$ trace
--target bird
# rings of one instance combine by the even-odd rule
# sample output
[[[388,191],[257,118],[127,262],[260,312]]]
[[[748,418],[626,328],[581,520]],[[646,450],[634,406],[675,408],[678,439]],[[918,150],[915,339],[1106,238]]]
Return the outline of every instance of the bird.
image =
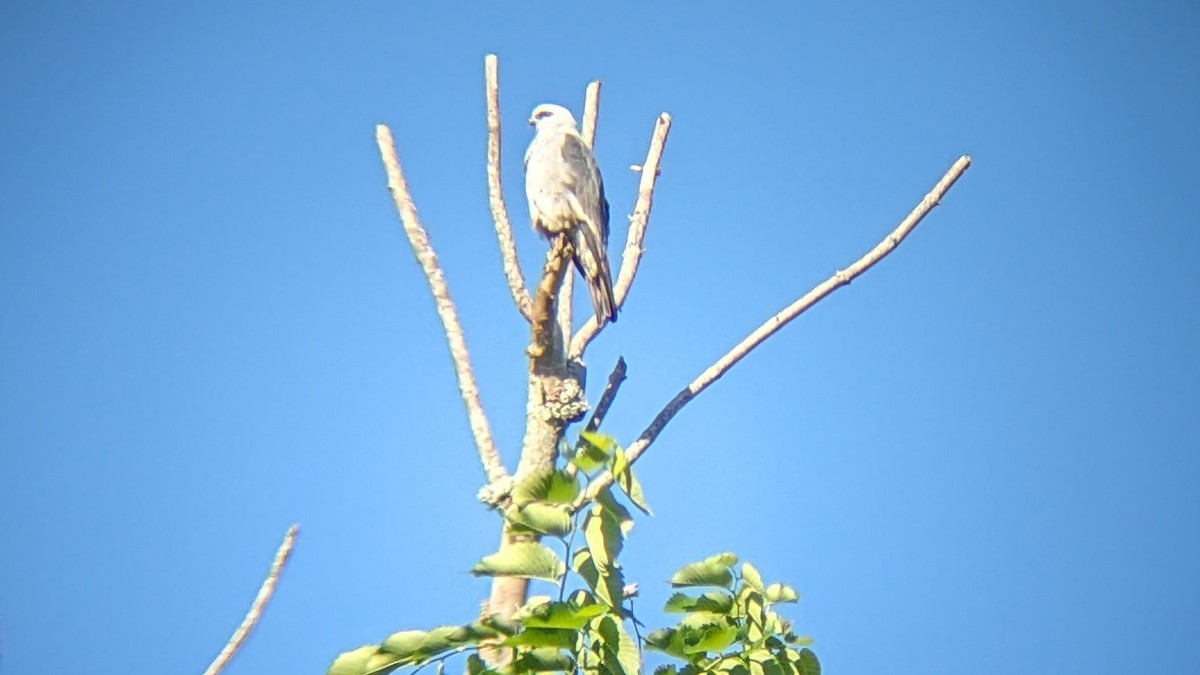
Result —
[[[574,264],[587,283],[597,323],[602,327],[608,322],[616,322],[616,305],[607,251],[609,224],[609,208],[600,171],[591,148],[578,132],[575,118],[566,107],[553,104],[540,104],[532,112],[528,122],[535,127],[535,134],[525,155],[526,196],[534,229],[549,238],[566,233],[572,244]]]

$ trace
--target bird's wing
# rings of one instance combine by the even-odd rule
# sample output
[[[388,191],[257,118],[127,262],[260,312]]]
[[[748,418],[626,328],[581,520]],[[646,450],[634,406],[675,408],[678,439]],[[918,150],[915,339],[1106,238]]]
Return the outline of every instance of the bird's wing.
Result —
[[[601,232],[604,244],[607,242],[608,228],[608,204],[605,196],[602,178],[592,151],[577,132],[571,130],[563,135],[560,151],[564,165],[563,178],[578,201],[586,219]]]

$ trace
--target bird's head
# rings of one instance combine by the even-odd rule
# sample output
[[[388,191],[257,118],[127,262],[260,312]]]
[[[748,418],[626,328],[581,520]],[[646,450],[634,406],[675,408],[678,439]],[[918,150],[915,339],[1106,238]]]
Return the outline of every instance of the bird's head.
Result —
[[[541,104],[534,108],[528,122],[539,130],[546,128],[576,127],[576,122],[571,112],[563,106],[552,104]]]

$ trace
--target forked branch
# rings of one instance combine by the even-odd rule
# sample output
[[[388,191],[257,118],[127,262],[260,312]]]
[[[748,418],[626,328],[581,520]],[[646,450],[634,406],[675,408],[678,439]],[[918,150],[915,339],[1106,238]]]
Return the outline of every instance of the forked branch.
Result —
[[[569,273],[563,277],[561,285],[558,290],[558,323],[563,341],[563,353],[566,353],[567,344],[571,338],[573,327],[573,301],[574,275]],[[587,145],[594,148],[594,142],[598,119],[598,111],[601,85],[601,81],[597,80],[590,83],[586,88],[581,130],[581,136]]]
[[[617,310],[623,305],[638,269],[644,249],[643,243],[653,201],[653,192],[660,169],[661,160],[671,123],[670,114],[662,113],[658,118],[652,137],[646,160],[640,169],[641,174],[637,198],[628,233],[620,271],[615,283],[614,292]],[[572,339],[568,358],[579,360],[588,345],[598,334],[601,329],[593,315]]]
[[[844,270],[839,271],[769,319],[703,372],[671,400],[642,433],[626,450],[630,464],[637,460],[655,440],[669,421],[689,402],[728,371],[752,350],[791,321],[839,288],[846,285],[891,253],[941,200],[947,192],[971,164],[971,157],[964,155],[957,160],[942,178],[899,225],[871,250]],[[613,476],[607,472],[591,483],[586,492],[577,499],[571,510],[577,511],[595,498],[600,491],[612,483]]]
[[[391,133],[386,125],[377,125],[376,134],[378,146],[388,179],[388,187],[392,195],[406,234],[414,253],[428,281],[448,342],[463,401],[480,458],[489,484],[497,483],[508,476],[494,444],[472,369],[463,331],[442,270],[419,219],[398,159]]]
[[[298,525],[293,524],[288,530],[273,560],[270,570],[248,612],[223,649],[206,670],[204,675],[217,675],[225,668],[245,641],[260,619],[263,612],[272,595],[293,548],[298,530]]]

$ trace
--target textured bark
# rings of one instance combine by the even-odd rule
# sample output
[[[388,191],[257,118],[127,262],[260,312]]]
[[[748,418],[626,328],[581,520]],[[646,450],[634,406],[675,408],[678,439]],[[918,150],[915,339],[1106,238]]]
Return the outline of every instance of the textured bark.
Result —
[[[565,276],[570,270],[571,249],[566,237],[560,235],[553,242],[532,302],[527,393],[526,427],[520,460],[513,480],[518,482],[537,470],[554,467],[560,442],[569,424],[583,418],[587,410],[587,403],[584,397],[584,369],[581,364],[568,362],[566,355],[566,339],[559,321],[558,304],[559,292]],[[497,577],[493,579],[486,612],[490,616],[506,620],[526,601],[529,582],[526,578]],[[482,650],[483,656],[492,667],[504,665],[510,657],[510,650]],[[526,539],[511,536],[505,526],[501,535],[500,549]]]

